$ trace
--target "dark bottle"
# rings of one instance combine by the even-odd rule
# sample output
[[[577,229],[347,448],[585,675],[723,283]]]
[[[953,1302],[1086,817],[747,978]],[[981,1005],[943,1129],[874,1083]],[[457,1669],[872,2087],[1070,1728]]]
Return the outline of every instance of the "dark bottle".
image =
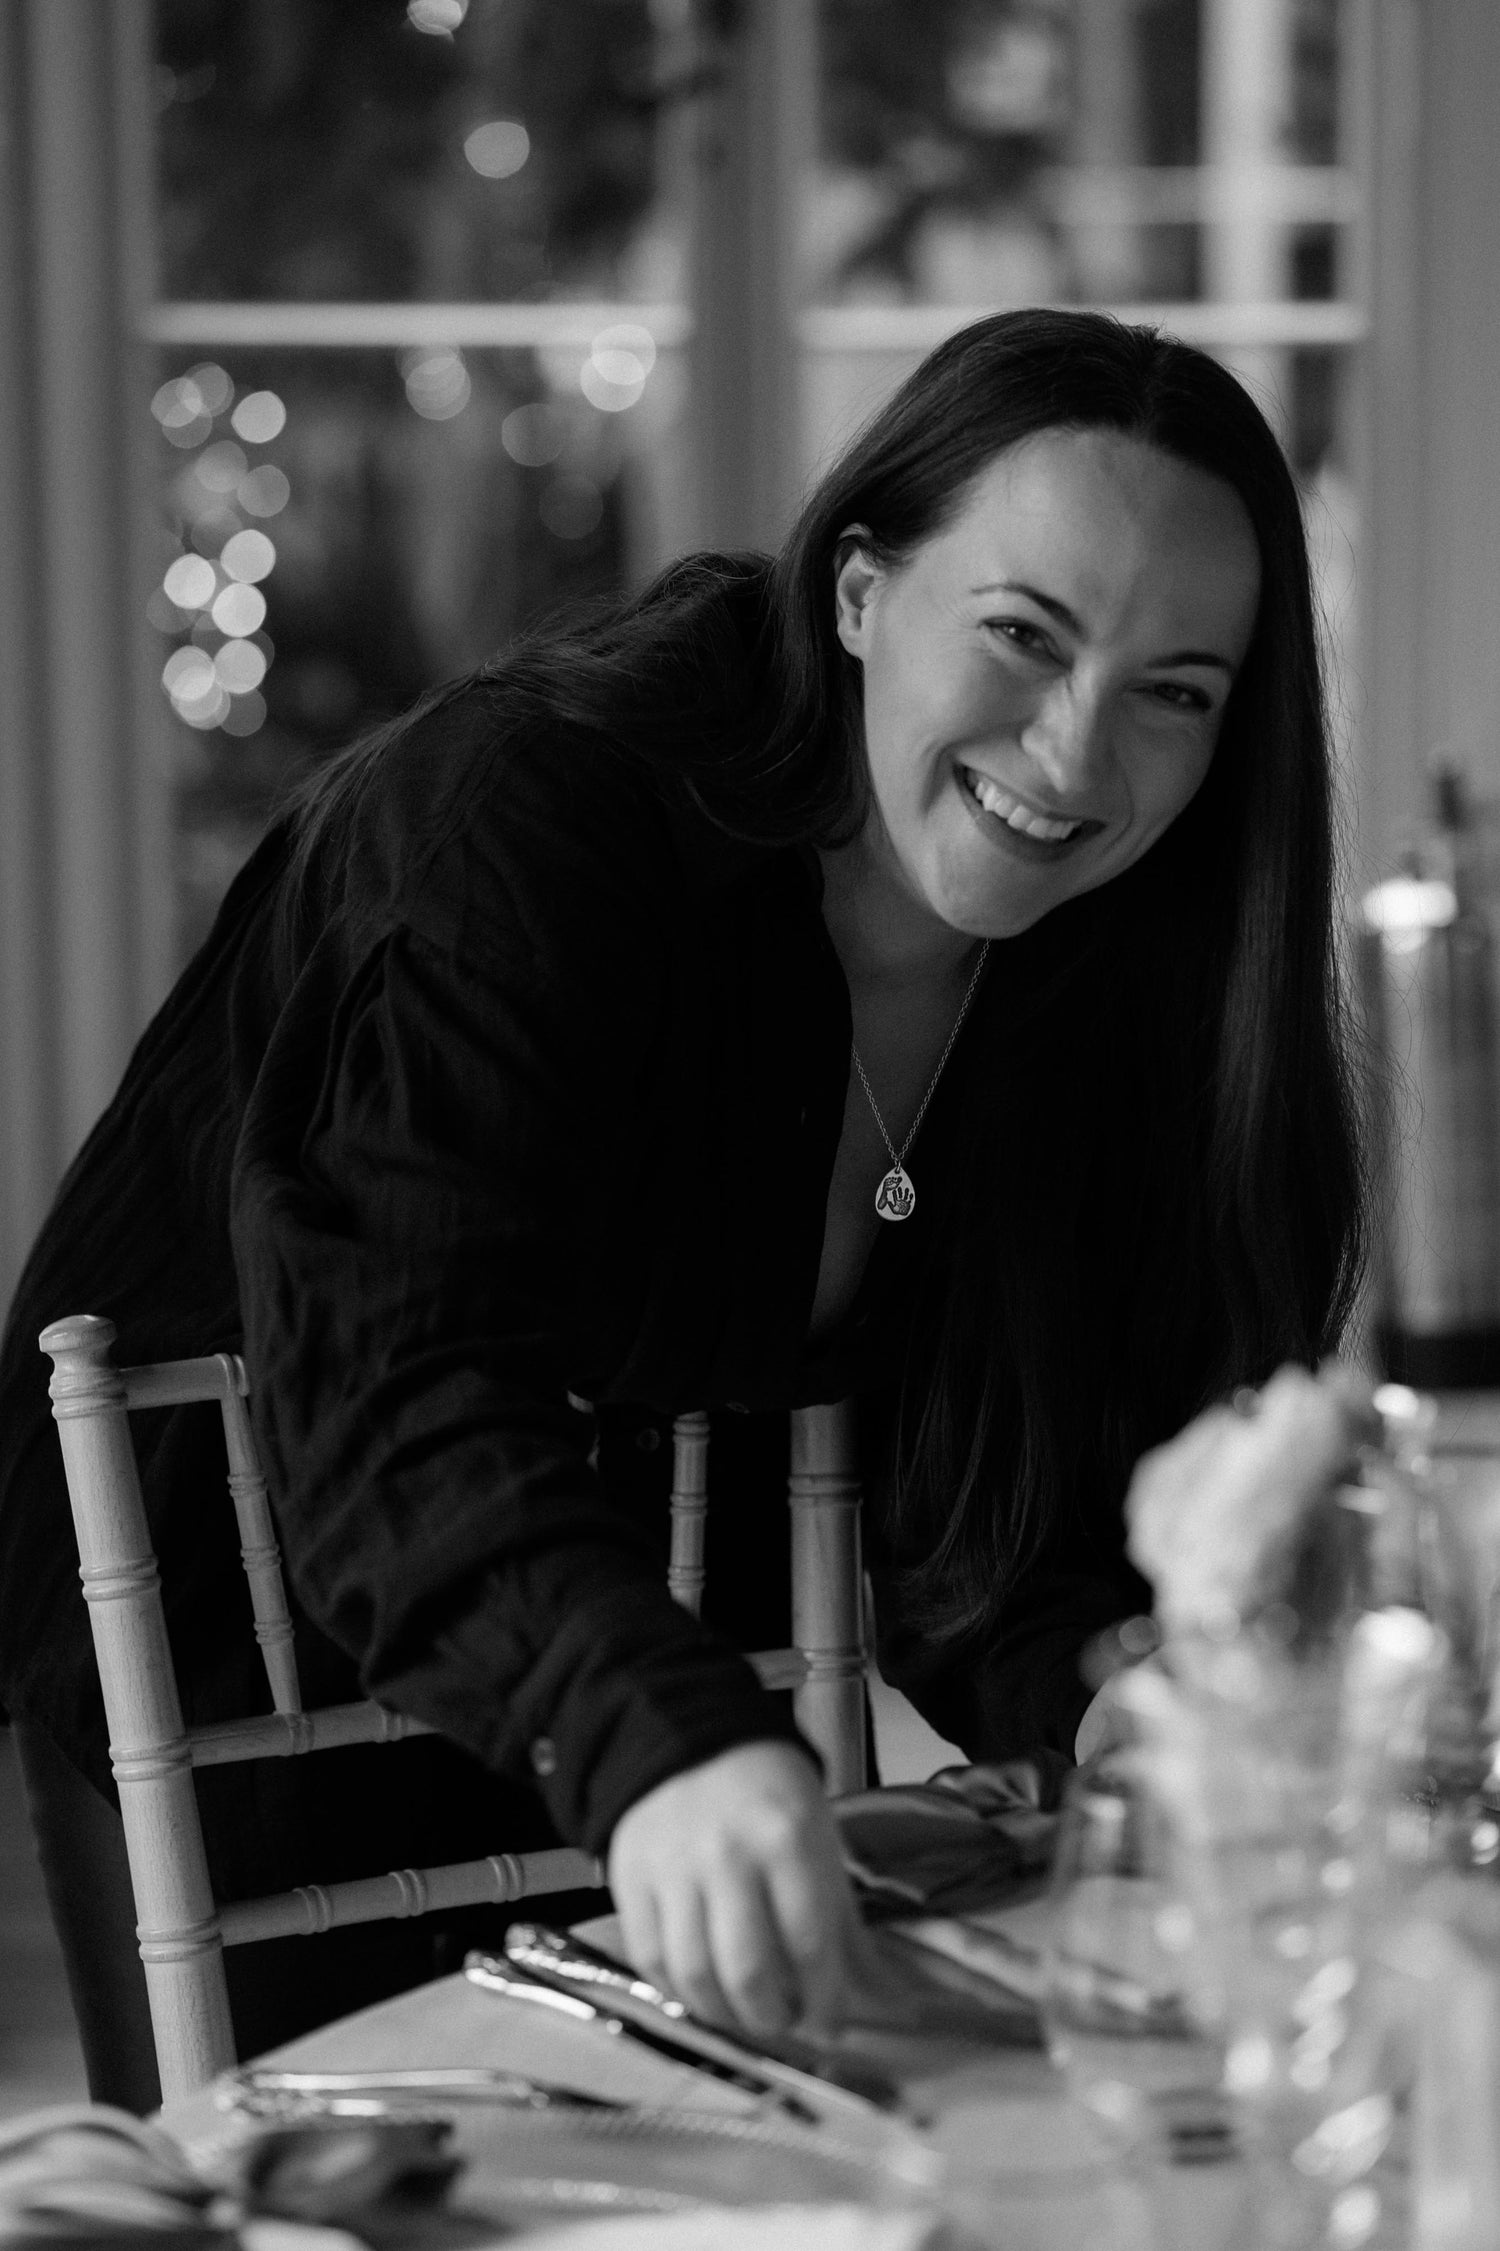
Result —
[[[1366,1018],[1379,1062],[1380,1187],[1378,1348],[1388,1377],[1426,1389],[1500,1388],[1500,1053],[1497,1049],[1496,948],[1478,865],[1477,840],[1458,776],[1445,772],[1436,777],[1435,824],[1400,874],[1369,891],[1362,904],[1361,981]]]

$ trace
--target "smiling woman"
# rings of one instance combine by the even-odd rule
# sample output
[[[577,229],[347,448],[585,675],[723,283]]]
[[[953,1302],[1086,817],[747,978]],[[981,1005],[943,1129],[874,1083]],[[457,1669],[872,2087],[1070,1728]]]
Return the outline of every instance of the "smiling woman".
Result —
[[[109,1774],[35,1333],[63,1311],[107,1312],[129,1360],[243,1347],[312,1686],[331,1701],[363,1691],[441,1731],[391,1752],[377,1791],[277,1775],[252,1806],[225,1769],[203,1812],[220,1897],[298,1881],[320,1839],[329,1875],[549,1832],[603,1853],[633,1953],[704,2015],[761,2031],[838,2013],[861,1941],[810,1754],[737,1651],[784,1640],[786,1408],[851,1395],[858,1405],[882,1672],[970,1756],[1068,1761],[1087,1702],[1081,1645],[1150,1598],[1125,1556],[1122,1501],[1134,1461],[1214,1400],[1336,1346],[1360,1264],[1359,1178],[1331,937],[1329,772],[1306,553],[1292,477],[1249,395],[1201,353],[1094,315],[1020,312],[962,330],[928,359],[820,484],[777,557],[690,556],[638,597],[539,632],[345,754],[288,810],[247,867],[68,1180],[19,1290],[0,1369],[0,1694],[102,1792]],[[223,1630],[237,1563],[194,1503],[200,1434],[188,1408],[156,1430],[142,1471],[193,1720],[234,1711],[256,1659]],[[702,1624],[669,1601],[662,1571],[672,1416],[705,1406],[716,1419],[708,1608]],[[269,2046],[315,2009],[298,1949],[230,1981],[241,2041]],[[425,1968],[349,1965],[341,2006]],[[919,1196],[889,1186],[911,1145]]]

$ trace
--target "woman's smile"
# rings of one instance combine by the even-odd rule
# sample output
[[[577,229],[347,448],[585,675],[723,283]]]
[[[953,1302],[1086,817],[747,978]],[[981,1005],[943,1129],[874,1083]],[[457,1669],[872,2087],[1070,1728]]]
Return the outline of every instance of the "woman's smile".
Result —
[[[967,810],[989,842],[1003,849],[1016,849],[1042,863],[1064,856],[1099,833],[1105,824],[1099,820],[1046,815],[981,771],[958,762],[953,772]]]

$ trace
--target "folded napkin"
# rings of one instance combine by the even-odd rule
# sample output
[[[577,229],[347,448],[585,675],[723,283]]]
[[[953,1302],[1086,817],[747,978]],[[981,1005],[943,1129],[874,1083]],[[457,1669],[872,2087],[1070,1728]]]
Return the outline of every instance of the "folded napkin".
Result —
[[[358,2228],[393,2193],[418,2201],[439,2196],[457,2169],[443,2149],[445,2129],[423,2122],[342,2121],[291,2132],[276,2128],[245,2135],[226,2156],[221,2176],[209,2180],[191,2168],[179,2146],[164,2130],[106,2105],[76,2105],[38,2111],[0,2125],[0,2246],[73,2251],[234,2251],[327,2251],[356,2239],[330,2230],[328,2222]]]
[[[1050,1864],[1058,1801],[1071,1761],[1044,1750],[1031,1759],[944,1769],[924,1784],[877,1789],[848,1795],[833,1802],[844,1858],[867,1922],[891,1921],[922,1913],[952,1916],[1000,1906],[1035,1895],[1044,1882]]]
[[[192,2251],[233,2240],[211,2209],[213,2192],[196,2178],[170,2136],[127,2113],[103,2106],[75,2105],[37,2111],[7,2122],[0,2130],[0,2245],[136,2246],[170,2244]]]

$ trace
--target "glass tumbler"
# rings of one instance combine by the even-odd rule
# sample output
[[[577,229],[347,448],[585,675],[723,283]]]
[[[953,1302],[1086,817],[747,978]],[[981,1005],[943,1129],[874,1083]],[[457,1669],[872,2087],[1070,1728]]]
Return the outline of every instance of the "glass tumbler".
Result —
[[[1171,2165],[1216,2161],[1234,2154],[1230,2104],[1224,2090],[1224,2052],[1212,1966],[1186,1889],[1170,1816],[1155,1796],[1135,1752],[1120,1749],[1078,1772],[1065,1802],[1054,1863],[1041,2009],[1048,2049],[1068,2088],[1115,2158],[1160,2212],[1162,2171]]]

